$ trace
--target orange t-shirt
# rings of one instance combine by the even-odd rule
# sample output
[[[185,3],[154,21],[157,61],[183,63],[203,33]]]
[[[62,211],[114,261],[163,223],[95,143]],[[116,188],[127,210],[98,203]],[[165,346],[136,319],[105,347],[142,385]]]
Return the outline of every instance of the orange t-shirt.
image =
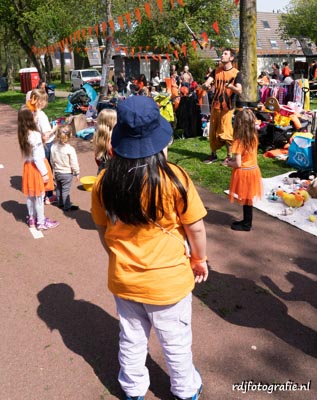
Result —
[[[192,291],[194,287],[194,278],[189,260],[185,254],[183,224],[191,224],[206,216],[206,210],[192,182],[188,176],[188,186],[186,180],[179,168],[171,164],[170,166],[187,190],[188,200],[188,209],[182,214],[183,203],[181,196],[173,184],[168,179],[164,192],[163,199],[165,214],[163,218],[156,222],[169,232],[165,232],[159,227],[154,224],[137,226],[125,224],[119,221],[114,225],[107,217],[99,193],[100,184],[104,171],[100,173],[92,191],[92,216],[95,223],[106,227],[105,240],[110,250],[108,274],[108,288],[115,295],[124,299],[150,304],[159,305],[173,304],[179,301]]]
[[[257,156],[257,144],[255,145],[253,150],[249,151],[245,151],[245,150],[241,143],[237,140],[236,139],[233,143],[232,148],[232,153],[235,154],[241,154],[241,168],[248,168],[253,167],[258,165]]]

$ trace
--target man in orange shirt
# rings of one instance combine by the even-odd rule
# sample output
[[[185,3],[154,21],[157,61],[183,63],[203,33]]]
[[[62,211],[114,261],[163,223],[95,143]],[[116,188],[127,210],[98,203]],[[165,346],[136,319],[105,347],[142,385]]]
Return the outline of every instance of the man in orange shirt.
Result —
[[[211,155],[203,162],[207,164],[216,162],[218,159],[216,151],[225,145],[227,149],[227,156],[225,161],[231,157],[231,148],[233,140],[233,130],[232,121],[235,105],[237,95],[242,94],[242,78],[241,74],[232,64],[235,58],[235,52],[231,49],[225,49],[221,56],[221,61],[222,65],[215,69],[204,84],[204,87],[208,88],[212,82],[214,84],[215,88],[214,94],[211,106],[210,125],[209,138],[211,151]]]
[[[285,78],[290,76],[291,72],[289,66],[288,67],[288,62],[283,62],[283,66],[282,71],[283,79],[285,79]]]

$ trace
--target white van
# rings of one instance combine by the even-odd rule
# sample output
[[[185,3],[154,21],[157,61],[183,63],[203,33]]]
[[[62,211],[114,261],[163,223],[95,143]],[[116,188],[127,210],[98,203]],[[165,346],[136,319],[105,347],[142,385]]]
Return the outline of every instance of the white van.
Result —
[[[71,73],[71,85],[72,91],[75,91],[81,89],[84,84],[88,83],[96,89],[100,87],[101,75],[97,69],[83,69],[81,70],[73,70]]]

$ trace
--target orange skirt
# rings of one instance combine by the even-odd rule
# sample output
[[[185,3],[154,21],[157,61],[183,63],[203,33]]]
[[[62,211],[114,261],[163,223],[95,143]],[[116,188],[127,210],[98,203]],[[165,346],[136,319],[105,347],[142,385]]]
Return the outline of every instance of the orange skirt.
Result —
[[[30,197],[38,197],[44,195],[45,191],[54,190],[54,185],[53,176],[51,168],[47,159],[44,159],[45,164],[47,169],[49,178],[48,182],[44,184],[44,182],[42,177],[34,162],[25,162],[23,167],[22,184],[22,193]]]
[[[263,195],[263,187],[261,173],[258,166],[253,168],[237,168],[233,169],[231,178],[229,194],[229,198],[231,202],[238,201],[239,204],[248,205],[253,205],[253,200],[261,198]]]

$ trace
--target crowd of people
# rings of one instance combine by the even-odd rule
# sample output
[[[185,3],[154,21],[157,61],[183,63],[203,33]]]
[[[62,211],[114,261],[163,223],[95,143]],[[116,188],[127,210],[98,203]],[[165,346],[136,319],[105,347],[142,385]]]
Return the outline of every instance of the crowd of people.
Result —
[[[120,370],[118,378],[127,400],[143,400],[150,384],[149,372],[145,364],[148,350],[148,342],[151,329],[156,333],[167,363],[170,380],[170,390],[175,400],[197,400],[202,392],[203,385],[201,376],[194,364],[192,352],[191,304],[194,285],[207,280],[206,234],[203,220],[206,210],[188,174],[180,167],[168,161],[168,148],[173,132],[171,125],[161,114],[152,94],[161,90],[161,82],[156,71],[149,85],[144,75],[127,81],[121,72],[115,83],[108,85],[108,96],[123,94],[127,97],[118,103],[116,109],[103,109],[98,113],[96,129],[92,140],[98,177],[93,187],[91,213],[102,245],[109,258],[108,277],[108,288],[113,293],[120,322],[119,355]],[[66,212],[79,209],[70,199],[72,180],[79,179],[80,169],[75,148],[69,143],[72,133],[69,125],[51,126],[44,111],[47,104],[47,92],[42,89],[34,89],[18,114],[18,135],[21,151],[25,158],[23,169],[23,192],[27,197],[28,227],[44,230],[56,227],[60,224],[45,217],[44,205],[54,202]],[[205,74],[204,90],[211,93],[210,140],[211,155],[205,162],[210,165],[218,160],[217,151],[225,145],[228,153],[222,164],[232,168],[229,199],[243,205],[243,220],[232,222],[231,229],[246,232],[252,229],[252,207],[254,199],[262,196],[261,174],[257,162],[257,138],[254,114],[248,109],[237,112],[232,125],[236,97],[242,92],[242,75],[233,65],[236,53],[230,49],[224,49],[220,64],[215,70],[209,69]],[[194,78],[187,65],[179,75],[175,67],[171,68],[170,85],[183,95],[193,91]]]

